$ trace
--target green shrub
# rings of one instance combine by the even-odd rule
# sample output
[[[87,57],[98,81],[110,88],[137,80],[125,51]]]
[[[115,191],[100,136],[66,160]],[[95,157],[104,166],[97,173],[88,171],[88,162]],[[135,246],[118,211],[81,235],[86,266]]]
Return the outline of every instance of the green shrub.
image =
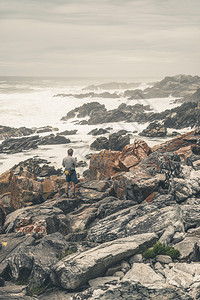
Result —
[[[177,259],[180,255],[180,254],[179,250],[175,249],[172,247],[166,246],[159,243],[156,243],[153,247],[146,250],[142,254],[144,258],[149,259],[151,258],[152,259],[156,257],[158,255],[168,255],[173,259]]]

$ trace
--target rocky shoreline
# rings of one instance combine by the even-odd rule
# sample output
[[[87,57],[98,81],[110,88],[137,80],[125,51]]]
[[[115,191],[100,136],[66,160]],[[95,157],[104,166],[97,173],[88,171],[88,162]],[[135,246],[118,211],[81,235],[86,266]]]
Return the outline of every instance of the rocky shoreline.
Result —
[[[149,147],[144,141],[138,140],[119,151],[105,150],[91,156],[89,169],[85,173],[85,179],[78,183],[75,200],[64,196],[65,177],[61,176],[61,170],[56,170],[46,161],[37,158],[24,161],[0,175],[1,202],[7,213],[5,223],[1,225],[0,245],[0,298],[5,299],[54,299],[59,296],[59,299],[105,299],[109,300],[118,298],[127,299],[199,299],[200,293],[199,277],[200,273],[200,244],[199,240],[200,230],[200,148],[198,144],[200,132],[195,130],[153,147]],[[155,255],[145,258],[144,253],[146,249],[151,253],[156,246]],[[0,210],[1,221],[4,213]]]

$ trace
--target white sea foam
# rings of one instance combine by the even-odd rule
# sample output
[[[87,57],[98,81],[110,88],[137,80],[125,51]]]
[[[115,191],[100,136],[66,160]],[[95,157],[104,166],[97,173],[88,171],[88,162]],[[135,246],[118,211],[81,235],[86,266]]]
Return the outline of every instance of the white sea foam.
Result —
[[[128,123],[123,122],[121,123],[117,122],[98,125],[80,125],[74,124],[75,119],[71,119],[65,122],[59,120],[69,112],[69,111],[86,103],[94,102],[95,101],[105,105],[108,110],[116,108],[122,103],[129,105],[133,105],[139,103],[145,105],[150,105],[155,112],[160,112],[166,109],[175,107],[178,104],[172,104],[174,98],[170,97],[157,99],[133,100],[128,100],[122,97],[116,99],[104,98],[91,98],[77,99],[73,97],[53,97],[54,95],[63,93],[68,94],[72,94],[85,93],[82,89],[86,86],[80,79],[79,83],[65,82],[62,79],[62,83],[58,82],[54,85],[51,80],[43,80],[41,84],[34,79],[32,82],[16,82],[10,90],[4,92],[1,88],[0,97],[0,125],[15,127],[25,126],[26,127],[39,127],[48,125],[59,128],[59,131],[78,129],[77,135],[69,136],[72,143],[64,145],[46,146],[42,146],[35,150],[9,155],[1,155],[0,160],[0,173],[12,167],[15,163],[37,155],[50,161],[57,167],[61,167],[62,158],[65,154],[68,147],[73,147],[78,160],[85,160],[85,155],[91,152],[89,146],[96,137],[86,134],[94,128],[106,127],[110,127],[114,128],[111,132],[122,129],[132,132],[136,130],[139,132],[145,128],[148,124]],[[160,142],[160,139],[146,139],[150,145],[152,145]],[[138,134],[133,134],[131,141],[138,137]],[[145,83],[138,88],[146,88],[147,84]],[[8,85],[12,86],[12,81],[8,81]],[[29,91],[24,92],[23,88],[29,89]]]

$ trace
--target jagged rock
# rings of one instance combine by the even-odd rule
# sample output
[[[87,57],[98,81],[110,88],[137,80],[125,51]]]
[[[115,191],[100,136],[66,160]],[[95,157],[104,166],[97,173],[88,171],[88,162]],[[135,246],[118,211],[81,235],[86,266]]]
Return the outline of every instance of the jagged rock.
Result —
[[[167,135],[167,129],[164,124],[162,124],[157,122],[153,122],[149,124],[146,129],[143,130],[139,135],[143,136],[152,137],[163,137]]]
[[[151,267],[146,264],[142,263],[134,263],[132,266],[132,267],[123,278],[123,281],[128,281],[135,282],[135,281],[140,283],[143,285],[147,285],[151,284],[158,285],[164,283],[165,283],[164,277],[156,273],[155,272]]]
[[[38,145],[46,145],[59,144],[63,144],[70,143],[70,140],[65,138],[66,137],[62,136],[51,134],[51,135],[43,137],[39,137],[39,135],[35,136],[18,138],[10,138],[2,142],[0,146],[0,153],[7,153],[9,154],[21,152],[25,150],[30,150],[38,148]]]
[[[87,174],[87,178],[88,180],[92,180],[96,179],[99,180],[107,178],[117,173],[117,170],[115,170],[115,164],[114,166],[115,161],[118,157],[120,153],[119,151],[113,151],[107,150],[109,151],[101,151],[100,153],[96,154],[95,154],[91,157],[89,171]]]
[[[114,197],[108,197],[104,198],[102,196],[106,194],[104,193],[101,193],[97,194],[99,198],[96,198],[95,199],[96,194],[91,194],[93,195],[93,199],[92,200],[88,199],[89,198],[84,199],[84,202],[88,203],[99,201],[96,203],[91,204],[93,205],[84,204],[78,209],[72,213],[68,214],[70,225],[73,231],[78,230],[84,230],[88,228],[92,222],[96,219],[102,219],[116,212],[129,207],[133,205],[133,202],[129,200],[123,201],[118,199]],[[93,193],[92,189],[87,193]],[[103,198],[102,200],[99,199]]]
[[[6,285],[0,289],[0,298],[3,300],[31,300],[38,299],[35,297],[27,296],[26,285],[16,285],[13,283],[9,281],[10,282],[6,282]]]
[[[83,118],[87,116],[90,116],[93,111],[97,112],[101,111],[101,113],[103,113],[102,111],[105,111],[105,105],[101,105],[100,103],[96,102],[92,102],[84,104],[83,105],[68,112],[66,116],[61,118],[62,121],[65,121],[71,118],[73,118],[77,115],[78,118]]]
[[[66,241],[61,234],[57,232],[44,237],[36,241],[34,237],[21,237],[21,242],[19,242],[20,238],[12,234],[8,234],[5,238],[3,236],[4,244],[8,243],[3,249],[3,267],[1,270],[1,274],[6,278],[10,277],[14,281],[18,281],[25,282],[29,285],[29,289],[32,287],[40,287],[48,284],[49,280],[50,269],[51,265],[59,261],[59,257],[62,255],[63,251],[67,251],[71,245]],[[15,248],[11,239],[12,236],[18,243],[16,248]],[[11,250],[10,242],[13,248]],[[10,250],[9,249],[9,256],[7,246]]]
[[[86,299],[91,300],[113,300],[117,299],[136,300],[155,300],[153,299],[162,300],[176,299],[179,300],[191,300],[193,299],[184,289],[175,287],[173,286],[165,285],[157,287],[158,286],[152,286],[146,287],[137,282],[121,281],[120,282],[116,281],[117,282],[108,283],[103,285],[96,288],[91,288],[81,293],[81,292],[73,296],[72,295],[72,300]]]
[[[60,132],[56,135],[75,135],[76,134],[78,130],[66,130],[62,132]]]
[[[179,156],[174,153],[165,153],[155,152],[151,154],[146,158],[142,160],[139,164],[134,167],[130,168],[130,171],[117,174],[112,176],[112,180],[115,180],[115,192],[117,197],[126,199],[132,199],[138,203],[141,202],[154,193],[159,191],[162,189],[166,189],[169,187],[168,183],[168,179],[172,177],[180,176],[181,172],[181,167],[180,160]]]
[[[93,279],[89,280],[89,285],[92,287],[98,287],[100,285],[104,285],[106,283],[111,282],[115,280],[115,281],[119,281],[120,278],[116,276],[108,276],[104,277],[100,277]]]
[[[100,89],[101,91],[101,89],[110,90],[114,90],[123,89],[134,88],[138,86],[139,86],[140,83],[133,83],[119,82],[121,83],[115,82],[108,82],[110,83],[105,83],[97,85],[91,85],[83,89],[84,90],[90,90],[95,91]]]
[[[141,251],[142,246],[146,245],[147,247],[155,243],[156,239],[157,238],[155,234],[143,234],[117,240],[103,244],[90,250],[77,255],[71,255],[63,259],[52,267],[52,277],[53,283],[57,285],[66,289],[74,290],[83,285],[89,280],[100,276],[104,274],[107,268],[123,259],[135,254]]]
[[[59,129],[58,128],[54,128],[51,126],[43,126],[45,127],[36,128],[32,128],[34,129],[36,133],[43,133],[47,132],[58,131]]]
[[[53,96],[56,97],[74,97],[78,99],[91,98],[119,98],[120,96],[116,93],[112,93],[106,92],[100,93],[88,92],[90,93],[74,94],[58,94]]]
[[[164,268],[163,271],[165,275],[166,279],[166,283],[172,285],[179,287],[186,288],[184,289],[189,288],[192,284],[198,281],[199,281],[200,271],[200,264],[198,263],[189,263],[191,264],[185,263],[171,263],[169,268]]]
[[[156,261],[161,263],[166,264],[172,263],[172,260],[170,256],[166,255],[157,255],[156,257]]]
[[[96,154],[91,157],[89,170],[87,174],[86,178],[90,180],[95,179],[104,179],[117,173],[121,171],[128,171],[132,167],[138,164],[142,159],[147,157],[151,152],[150,148],[144,141],[140,140],[136,140],[133,144],[126,145],[121,153],[118,151],[110,151],[110,150],[102,152]]]
[[[108,133],[110,132],[106,129],[102,128],[97,129],[99,128],[96,128],[92,130],[87,134],[89,135],[93,135],[94,136],[103,134]]]
[[[39,136],[30,136],[32,137],[14,138],[10,138],[2,142],[2,143],[0,146],[0,153],[6,153],[10,154],[24,151],[25,150],[30,150],[38,148],[39,138]]]
[[[127,171],[132,167],[133,167],[139,163],[142,159],[147,158],[151,151],[150,147],[144,141],[140,140],[135,140],[133,144],[128,144],[130,145],[125,146],[118,158],[119,159],[115,162],[115,166],[121,170],[123,171]]]
[[[51,135],[43,137],[40,138],[39,145],[46,145],[61,144],[66,144],[71,142],[70,139],[68,139],[61,135],[57,135],[51,134]]]
[[[34,130],[29,128],[24,127],[16,128],[11,127],[7,126],[2,126],[1,124],[0,129],[0,140],[12,138],[10,137],[19,137],[33,134],[34,132]]]
[[[51,163],[47,161],[47,160],[35,157],[34,157],[21,162],[18,164],[13,166],[12,169],[15,175],[21,176],[25,174],[25,178],[29,172],[30,173],[31,173],[30,177],[35,178],[36,178],[36,176],[40,177],[44,177],[54,175],[58,175],[58,176],[62,174],[61,169],[56,170],[54,167],[49,165]]]
[[[163,207],[163,206],[167,200],[164,196],[163,198],[163,202],[159,204],[155,201],[150,204],[144,203],[122,210],[95,222],[91,225],[88,231],[87,240],[93,242],[103,243],[109,241],[126,236],[131,236],[135,234],[140,234],[150,232],[155,232],[160,238],[168,226],[173,224],[174,228],[174,232],[180,232],[184,230],[184,227],[182,221],[182,211],[178,205]]]
[[[109,142],[107,138],[105,137],[101,137],[97,138],[90,146],[90,149],[95,150],[109,149]]]
[[[186,237],[184,240],[174,245],[174,248],[180,251],[181,256],[180,257],[181,260],[184,260],[188,262],[194,261],[198,261],[200,257],[200,251],[199,246],[200,248],[200,242],[198,237]]]
[[[63,213],[59,208],[53,207],[47,203],[43,204],[19,209],[11,213],[7,216],[6,221],[4,225],[4,229],[6,233],[13,232],[22,232],[26,234],[32,233],[36,233],[42,236],[59,231],[60,232],[65,234],[69,232],[69,228],[67,219]]]
[[[120,131],[118,133],[114,133],[110,135],[109,136],[108,149],[114,150],[115,151],[122,151],[124,147],[130,143],[130,136],[128,135],[123,136]]]

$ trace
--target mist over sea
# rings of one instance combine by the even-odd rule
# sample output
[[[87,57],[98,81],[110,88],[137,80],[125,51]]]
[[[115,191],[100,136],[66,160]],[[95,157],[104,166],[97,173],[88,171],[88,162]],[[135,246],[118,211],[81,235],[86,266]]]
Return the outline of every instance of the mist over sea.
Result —
[[[65,154],[67,149],[71,147],[75,149],[75,155],[78,160],[85,160],[85,155],[92,152],[89,147],[96,137],[86,134],[94,128],[108,127],[112,127],[114,132],[121,129],[125,129],[133,132],[137,130],[139,132],[145,128],[148,124],[128,123],[123,123],[117,122],[98,125],[79,125],[74,123],[76,119],[71,119],[67,121],[61,121],[61,118],[66,115],[69,111],[86,103],[97,102],[104,104],[107,109],[113,109],[118,107],[121,103],[125,103],[129,105],[134,105],[138,103],[146,105],[150,105],[155,112],[159,112],[169,108],[173,108],[179,104],[173,104],[174,97],[139,100],[128,100],[122,96],[115,99],[107,98],[91,98],[77,99],[72,96],[68,97],[53,97],[57,94],[74,94],[87,93],[87,90],[82,90],[90,85],[96,85],[111,82],[118,82],[139,83],[137,88],[144,89],[152,84],[149,83],[160,80],[161,78],[93,78],[68,78],[38,77],[0,77],[0,125],[14,127],[19,127],[24,126],[30,128],[34,127],[49,126],[59,128],[54,134],[61,131],[77,129],[77,134],[69,137],[72,143],[64,145],[56,145],[40,146],[38,149],[10,155],[4,154],[0,156],[0,173],[4,172],[20,161],[35,156],[48,159],[55,167],[60,168],[62,158]],[[151,145],[162,142],[162,139],[157,139],[143,138]],[[110,90],[109,91],[117,93],[121,96],[124,89]],[[137,133],[132,135],[131,141],[138,137]],[[103,92],[109,90],[102,90],[98,92]]]

